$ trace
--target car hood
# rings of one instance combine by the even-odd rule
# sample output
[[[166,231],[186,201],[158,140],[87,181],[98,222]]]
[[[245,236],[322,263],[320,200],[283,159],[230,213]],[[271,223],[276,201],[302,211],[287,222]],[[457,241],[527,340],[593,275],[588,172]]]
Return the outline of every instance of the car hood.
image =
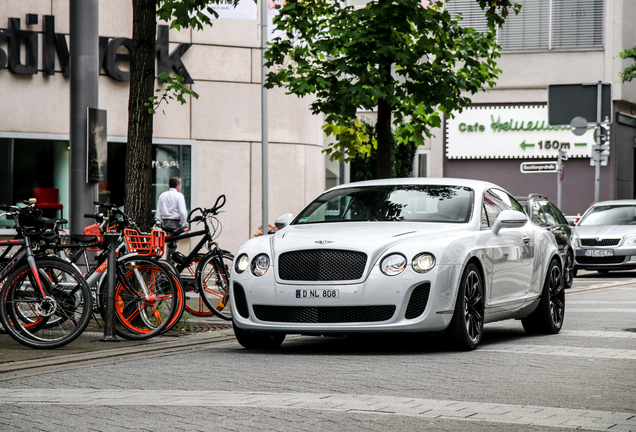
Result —
[[[349,222],[347,223],[332,223],[300,225],[291,225],[274,235],[272,241],[272,247],[274,254],[279,255],[287,251],[309,249],[337,249],[352,250],[364,252],[372,259],[390,247],[399,243],[415,239],[422,240],[432,240],[443,235],[447,240],[449,235],[454,236],[459,232],[468,232],[468,224],[396,222]]]
[[[622,238],[623,236],[632,234],[636,236],[636,225],[599,225],[597,226],[577,226],[575,229],[576,234],[580,237],[585,238]]]

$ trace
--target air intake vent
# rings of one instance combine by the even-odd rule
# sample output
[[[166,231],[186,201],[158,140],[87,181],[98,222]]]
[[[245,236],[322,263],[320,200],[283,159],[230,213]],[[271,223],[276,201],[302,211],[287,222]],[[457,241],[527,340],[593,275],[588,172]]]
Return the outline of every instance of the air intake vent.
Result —
[[[405,314],[405,319],[412,319],[416,318],[421,315],[424,311],[426,307],[428,301],[430,290],[430,283],[425,283],[418,286],[412,291],[407,308]]]
[[[281,254],[278,260],[278,268],[279,276],[282,280],[305,281],[326,281],[357,280],[362,278],[366,264],[367,256],[365,253],[352,251],[324,249],[316,249],[314,250],[308,250],[288,252]]]
[[[582,246],[615,246],[619,244],[621,238],[617,239],[605,239],[585,238],[581,238],[580,241]]]
[[[236,307],[239,314],[244,318],[249,318],[249,309],[243,287],[238,283],[234,282],[233,287],[234,295],[234,299],[236,303]]]
[[[576,256],[576,261],[580,264],[619,264],[623,263],[626,257],[624,256],[595,257]]]
[[[352,306],[330,307],[308,307],[253,305],[253,308],[256,316],[260,321],[295,323],[346,323],[386,321],[392,318],[396,308],[394,305],[372,306]]]

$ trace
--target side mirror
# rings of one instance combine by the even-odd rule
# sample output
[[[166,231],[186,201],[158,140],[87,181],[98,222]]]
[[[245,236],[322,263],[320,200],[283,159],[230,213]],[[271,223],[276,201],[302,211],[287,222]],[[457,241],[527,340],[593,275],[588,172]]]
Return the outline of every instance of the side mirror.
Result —
[[[275,224],[276,228],[281,229],[290,224],[293,219],[293,215],[291,213],[287,213],[280,216],[276,219]]]
[[[572,226],[572,227],[576,226],[576,221],[572,220],[574,219],[569,219],[568,221],[568,225]]]
[[[518,228],[524,226],[527,222],[527,218],[525,214],[521,212],[512,210],[503,210],[498,216],[493,225],[492,230],[497,235],[502,228]]]

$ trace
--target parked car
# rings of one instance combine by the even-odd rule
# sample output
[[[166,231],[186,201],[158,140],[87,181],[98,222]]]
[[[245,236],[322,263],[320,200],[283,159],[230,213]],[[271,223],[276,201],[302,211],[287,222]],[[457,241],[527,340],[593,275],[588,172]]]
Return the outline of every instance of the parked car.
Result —
[[[551,202],[548,198],[539,194],[531,194],[525,197],[515,197],[519,203],[523,206],[525,212],[530,217],[531,221],[553,233],[557,242],[563,265],[563,272],[564,286],[566,289],[572,286],[574,275],[574,252],[571,244],[571,240],[573,229],[572,225],[562,213],[555,204]]]
[[[600,272],[607,272],[611,270],[621,270],[636,269],[636,200],[616,200],[595,203],[584,214],[574,230],[573,243],[575,254],[575,269],[596,270]]]
[[[446,335],[459,350],[475,349],[481,341],[485,323],[507,319],[520,319],[527,333],[553,334],[559,332],[563,323],[565,298],[562,280],[562,265],[554,235],[529,221],[520,204],[499,186],[481,181],[440,178],[410,178],[367,181],[338,186],[327,191],[313,201],[296,216],[287,214],[278,218],[276,225],[281,228],[277,233],[250,239],[238,249],[231,273],[231,302],[234,330],[238,342],[246,348],[274,348],[282,343],[286,334],[322,335],[327,334],[343,335],[362,332],[426,332]]]

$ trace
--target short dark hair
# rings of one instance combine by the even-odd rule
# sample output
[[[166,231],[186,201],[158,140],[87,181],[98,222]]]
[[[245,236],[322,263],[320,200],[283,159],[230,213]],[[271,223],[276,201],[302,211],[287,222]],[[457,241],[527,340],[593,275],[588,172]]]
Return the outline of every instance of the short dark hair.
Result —
[[[169,179],[169,187],[171,188],[175,188],[179,185],[181,184],[181,179],[178,177],[173,177]]]

